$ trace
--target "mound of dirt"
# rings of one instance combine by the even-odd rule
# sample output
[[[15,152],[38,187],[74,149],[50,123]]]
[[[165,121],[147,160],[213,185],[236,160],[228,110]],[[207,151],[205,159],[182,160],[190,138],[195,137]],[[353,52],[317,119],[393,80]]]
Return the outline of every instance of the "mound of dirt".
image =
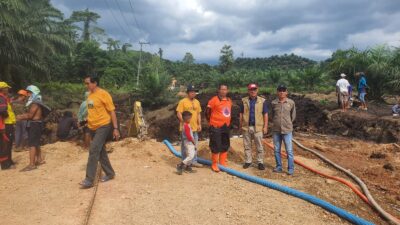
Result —
[[[371,113],[364,112],[360,112],[356,110],[351,110],[345,113],[341,113],[340,111],[327,112],[326,114],[327,120],[323,127],[319,129],[322,133],[334,134],[362,139],[367,140],[371,140],[375,141],[379,143],[394,143],[400,141],[400,119],[394,118],[391,116],[377,116]]]
[[[151,137],[160,140],[167,138],[171,141],[175,141],[179,139],[179,133],[178,129],[179,125],[176,115],[176,111],[175,111],[177,104],[173,104],[161,109],[145,113],[147,121],[149,125],[149,133]],[[296,104],[297,116],[294,126],[297,131],[317,131],[318,127],[322,126],[326,118],[322,108],[317,106],[317,103],[308,98],[306,98],[302,95],[290,95],[289,97],[294,100]],[[233,102],[232,111],[232,134],[239,134],[239,115],[240,111],[239,104],[241,103],[241,99],[247,95],[242,94],[233,93],[229,95]],[[209,94],[201,94],[196,97],[200,102],[202,109],[202,123],[203,131],[208,130],[208,125],[204,114],[208,101],[215,95]],[[270,102],[277,97],[267,93],[263,93],[262,96],[266,98],[268,102]],[[200,139],[208,138],[208,132],[200,132]]]

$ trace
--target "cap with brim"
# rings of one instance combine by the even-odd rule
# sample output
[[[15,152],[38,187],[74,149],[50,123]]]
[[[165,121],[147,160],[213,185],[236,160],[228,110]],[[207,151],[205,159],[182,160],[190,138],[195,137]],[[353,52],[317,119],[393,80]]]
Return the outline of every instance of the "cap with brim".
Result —
[[[187,88],[187,92],[198,92],[198,89],[194,88],[196,87],[192,85],[189,85]]]
[[[346,77],[346,74],[343,73],[339,76],[343,77]]]
[[[258,89],[258,88],[257,84],[251,83],[253,84],[249,84],[247,87],[249,91],[250,90]]]
[[[28,92],[25,90],[20,90],[19,89],[18,94],[24,96],[28,96]]]
[[[11,88],[11,86],[10,86],[5,82],[0,82],[0,89],[7,88]]]
[[[281,86],[280,84],[277,88],[278,91],[283,90],[287,90],[287,87],[286,86],[281,84]]]

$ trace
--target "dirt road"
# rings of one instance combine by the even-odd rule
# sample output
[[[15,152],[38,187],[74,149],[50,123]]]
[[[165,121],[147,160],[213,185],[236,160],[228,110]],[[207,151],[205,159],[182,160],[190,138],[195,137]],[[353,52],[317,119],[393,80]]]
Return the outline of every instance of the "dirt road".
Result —
[[[185,174],[179,177],[175,172],[175,166],[179,160],[170,154],[165,146],[161,143],[153,141],[139,142],[135,139],[127,139],[109,146],[114,152],[109,156],[117,174],[116,180],[100,184],[89,224],[234,224],[348,224],[344,220],[304,201],[289,196],[239,179],[223,173],[213,173],[209,168],[199,168],[195,174]],[[20,224],[68,224],[75,225],[82,224],[93,190],[79,190],[78,182],[84,177],[87,155],[86,151],[70,143],[56,143],[43,147],[46,157],[47,164],[32,172],[22,173],[17,170],[0,171],[0,212],[1,224],[15,225]],[[368,214],[372,214],[370,210],[348,190],[335,183],[328,182],[299,168],[296,177],[272,174],[269,170],[272,166],[272,160],[267,159],[268,171],[260,172],[253,168],[245,171],[307,192],[314,191],[323,198],[337,199],[331,203],[348,206],[342,202],[346,200],[353,205],[352,213],[358,213],[363,210]],[[240,150],[230,153],[230,166],[241,171]],[[15,159],[21,169],[27,162],[27,152],[16,153]],[[314,160],[303,158],[329,172],[335,173]],[[206,143],[202,142],[200,152],[206,157]],[[233,148],[240,148],[240,140],[233,140]],[[368,218],[379,223],[379,219],[372,215]],[[312,181],[313,185],[305,185]]]

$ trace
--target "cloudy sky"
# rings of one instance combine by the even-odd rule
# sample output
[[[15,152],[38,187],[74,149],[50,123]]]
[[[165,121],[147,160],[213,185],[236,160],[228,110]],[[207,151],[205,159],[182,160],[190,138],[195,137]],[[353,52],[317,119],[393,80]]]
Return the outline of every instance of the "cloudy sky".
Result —
[[[70,16],[73,10],[79,10],[87,8],[101,15],[98,25],[106,30],[107,35],[116,39],[134,44],[134,49],[139,49],[138,40],[149,41],[152,45],[144,47],[146,51],[157,52],[160,47],[164,50],[164,57],[173,60],[181,60],[186,52],[192,52],[197,62],[218,62],[219,51],[224,44],[228,44],[232,46],[236,57],[266,57],[277,54],[292,53],[318,60],[327,59],[337,48],[348,48],[354,46],[361,49],[379,44],[385,44],[400,47],[400,0],[337,0],[333,1],[319,0],[51,0],[54,5],[64,13],[66,17]]]

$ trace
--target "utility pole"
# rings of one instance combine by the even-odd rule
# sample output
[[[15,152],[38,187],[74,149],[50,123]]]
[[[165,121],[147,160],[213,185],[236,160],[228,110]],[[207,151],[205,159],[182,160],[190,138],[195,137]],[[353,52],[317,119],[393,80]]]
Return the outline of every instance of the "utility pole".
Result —
[[[140,46],[140,52],[138,65],[137,78],[137,87],[139,87],[139,81],[140,73],[141,61],[142,49],[143,45],[150,44],[149,42],[139,42]]]

